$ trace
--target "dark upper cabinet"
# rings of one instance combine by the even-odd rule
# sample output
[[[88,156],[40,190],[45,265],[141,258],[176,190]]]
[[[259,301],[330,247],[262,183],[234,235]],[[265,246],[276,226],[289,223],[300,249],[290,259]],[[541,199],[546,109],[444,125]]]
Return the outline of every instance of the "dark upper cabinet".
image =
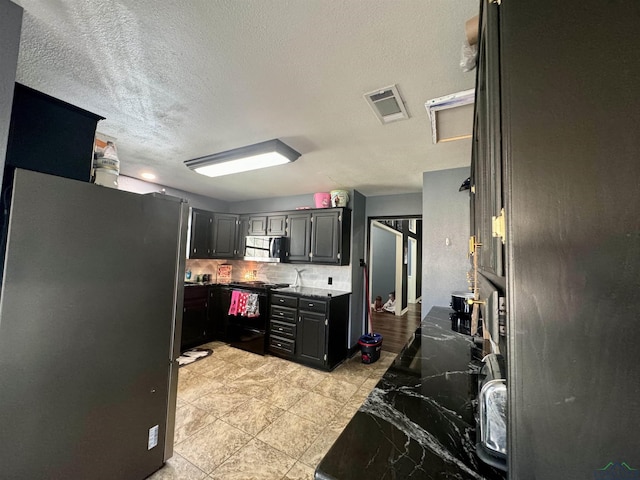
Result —
[[[340,263],[341,249],[340,241],[341,237],[341,226],[342,211],[326,211],[314,213],[312,217],[311,240],[311,261],[322,263]]]
[[[104,118],[20,84],[16,83],[15,87],[6,155],[6,165],[83,181],[90,181],[93,155],[93,146],[97,122]]]
[[[272,236],[282,236],[286,235],[286,225],[287,215],[276,215],[267,217],[267,230],[266,234]]]
[[[312,215],[311,240],[311,261],[314,263],[321,263],[343,265],[349,265],[350,247],[350,210],[340,208],[315,211]]]
[[[349,264],[350,235],[350,210],[341,208],[321,209],[305,213],[289,214],[288,219],[289,252],[288,261],[294,263],[317,263],[343,265]]]
[[[250,231],[250,216],[243,215],[238,217],[238,227],[236,243],[236,253],[235,257],[240,258],[244,257],[244,252],[246,241],[246,236],[251,234]]]
[[[251,215],[248,219],[248,235],[255,235],[284,236],[286,233],[286,223],[287,215]]]
[[[212,219],[212,258],[231,258],[235,256],[237,251],[236,244],[236,240],[238,225],[238,215],[214,213]]]
[[[306,213],[302,213],[290,214],[287,220],[289,241],[287,258],[289,262],[310,262],[311,223],[311,213]]]
[[[193,208],[191,211],[191,216],[189,252],[189,258],[194,259],[203,259],[210,258],[211,252],[211,227],[213,216],[211,212]]]
[[[248,235],[266,235],[267,227],[267,215],[252,216],[254,215],[248,217]]]
[[[286,261],[293,263],[316,263],[340,265],[348,265],[350,256],[350,210],[343,208],[321,209],[301,212],[267,215],[242,215],[218,213],[192,208],[191,220],[189,258],[195,259],[216,258],[242,258],[244,254],[244,244],[246,235],[288,236]]]
[[[476,94],[473,143],[472,148],[472,186],[471,193],[472,229],[471,234],[475,236],[476,243],[480,244],[476,252],[479,271],[500,285],[504,286],[504,247],[499,226],[502,225],[504,207],[502,145],[500,122],[501,116],[499,38],[497,28],[487,28],[487,23],[497,25],[497,9],[489,8],[482,17],[480,42],[478,53],[478,67],[476,81]]]
[[[221,258],[233,258],[238,250],[236,242],[238,226],[238,215],[215,213],[199,209],[192,208],[191,215],[189,258],[194,259]]]

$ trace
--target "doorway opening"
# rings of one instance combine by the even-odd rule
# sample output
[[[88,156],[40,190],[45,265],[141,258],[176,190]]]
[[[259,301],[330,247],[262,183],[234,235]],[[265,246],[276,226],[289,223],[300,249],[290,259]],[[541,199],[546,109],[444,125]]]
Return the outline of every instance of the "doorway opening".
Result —
[[[376,312],[374,307],[370,309],[374,331],[383,335],[385,350],[399,352],[420,323],[421,310],[422,246],[422,219],[418,216],[399,216],[395,217],[370,217],[368,223],[369,305],[373,307],[378,295],[383,303],[388,301],[391,293],[395,294],[395,306],[388,311]]]

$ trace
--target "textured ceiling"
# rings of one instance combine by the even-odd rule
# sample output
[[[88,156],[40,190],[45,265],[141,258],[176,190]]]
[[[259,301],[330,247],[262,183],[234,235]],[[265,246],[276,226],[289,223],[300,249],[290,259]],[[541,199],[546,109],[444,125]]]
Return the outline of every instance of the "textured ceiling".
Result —
[[[463,73],[459,66],[465,20],[477,13],[477,0],[136,0],[124,1],[72,0],[16,0],[25,10],[17,81],[105,117],[97,129],[116,138],[123,174],[139,178],[143,170],[157,174],[157,183],[229,201],[234,201],[326,191],[337,188],[355,188],[367,196],[419,192],[422,187],[422,171],[468,166],[470,157],[470,140],[433,145],[424,101],[474,86],[474,73]],[[187,169],[182,161],[278,137],[303,154],[295,163],[216,179],[205,178]],[[366,92],[397,83],[411,119],[382,126],[362,96]]]

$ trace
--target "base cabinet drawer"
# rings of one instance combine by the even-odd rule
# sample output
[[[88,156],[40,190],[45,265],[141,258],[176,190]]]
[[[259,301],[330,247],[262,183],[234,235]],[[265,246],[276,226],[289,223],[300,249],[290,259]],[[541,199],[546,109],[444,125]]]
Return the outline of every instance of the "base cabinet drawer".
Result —
[[[271,306],[277,306],[293,308],[297,308],[298,304],[298,298],[290,296],[278,294],[271,294]]]
[[[304,311],[320,313],[325,313],[327,310],[327,302],[325,301],[309,298],[300,298],[299,301],[299,307],[298,307],[300,311]]]
[[[284,322],[275,320],[271,320],[270,325],[270,334],[288,339],[295,340],[296,332],[296,325],[294,324]]]
[[[280,337],[275,336],[271,336],[269,340],[269,350],[274,353],[284,355],[293,356],[295,352],[295,343],[293,340],[287,339]]]
[[[292,308],[285,307],[281,307],[276,305],[272,305],[271,308],[270,318],[274,320],[278,320],[286,322],[295,323],[296,319],[296,310]]]

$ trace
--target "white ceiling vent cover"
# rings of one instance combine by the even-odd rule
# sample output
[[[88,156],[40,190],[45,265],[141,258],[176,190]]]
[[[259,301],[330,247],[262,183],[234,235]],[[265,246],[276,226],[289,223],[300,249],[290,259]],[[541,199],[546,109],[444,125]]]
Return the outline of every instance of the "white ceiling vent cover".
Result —
[[[364,97],[371,107],[376,116],[383,125],[391,122],[410,118],[404,105],[404,102],[400,96],[396,85],[391,85],[365,94]]]

